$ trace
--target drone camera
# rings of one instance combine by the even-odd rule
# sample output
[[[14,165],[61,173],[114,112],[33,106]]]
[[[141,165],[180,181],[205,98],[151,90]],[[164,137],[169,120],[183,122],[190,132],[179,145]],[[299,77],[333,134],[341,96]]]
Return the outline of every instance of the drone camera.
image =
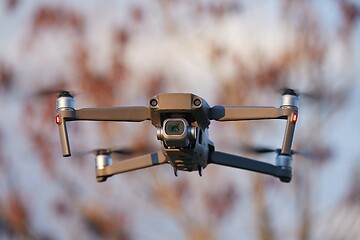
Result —
[[[186,125],[184,120],[170,120],[165,123],[165,133],[170,136],[183,136],[185,133],[186,135]]]
[[[163,141],[166,145],[167,146],[171,148],[175,148],[188,147],[192,140],[195,140],[196,136],[196,128],[191,126],[189,126],[189,124],[186,119],[180,118],[170,118],[165,120],[162,127],[158,128],[157,133],[157,137],[158,139]]]

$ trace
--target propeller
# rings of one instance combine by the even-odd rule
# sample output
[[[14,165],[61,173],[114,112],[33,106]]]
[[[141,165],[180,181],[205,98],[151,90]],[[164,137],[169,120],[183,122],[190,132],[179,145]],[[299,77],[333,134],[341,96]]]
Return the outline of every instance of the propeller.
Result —
[[[281,153],[281,149],[279,148],[273,149],[275,148],[261,147],[247,146],[243,148],[245,149],[244,150],[249,153],[261,154],[272,153],[280,154]],[[308,152],[300,152],[295,150],[291,150],[291,155],[297,155],[308,158],[315,158],[316,156],[315,154]]]
[[[65,90],[65,88],[64,84],[59,84],[54,86],[53,86],[40,89],[41,90],[36,91],[29,96],[31,97],[40,98],[45,97],[49,97],[54,96],[58,97],[62,96],[69,97],[73,97],[79,94],[76,93],[76,92]]]
[[[99,149],[93,150],[93,153],[95,153],[95,155],[108,154],[113,154],[126,155],[130,155],[134,153],[134,151],[130,149],[126,148],[122,148],[118,149]]]
[[[288,87],[278,88],[277,92],[281,93],[282,95],[286,94],[295,95],[303,98],[304,97],[310,100],[316,101],[320,101],[326,98],[324,94],[321,92],[304,92],[297,89],[287,88]]]
[[[77,93],[74,93],[74,92],[61,89],[56,89],[46,88],[38,91],[33,94],[34,97],[46,97],[54,95],[56,95],[56,97],[62,97],[60,96],[69,97],[73,97],[77,95]]]
[[[315,160],[316,163],[321,164],[322,164],[330,160],[333,155],[331,148],[324,147],[313,145],[311,147],[312,151],[297,151],[293,150],[291,151],[291,155],[297,155],[310,160]],[[248,152],[249,153],[262,154],[273,153],[280,154],[282,150],[278,148],[276,149],[264,147],[257,147],[251,146],[247,145],[249,146],[243,147],[244,151]]]
[[[289,88],[281,88],[280,91],[282,95],[293,95],[297,96],[299,95],[299,91],[297,90],[296,90]]]
[[[127,155],[131,155],[135,153],[134,150],[133,150],[129,148],[109,149],[105,149],[106,148],[102,149],[96,149],[88,151],[80,152],[76,152],[73,154],[71,155],[74,157],[81,157],[89,154],[102,155],[110,154]]]
[[[282,94],[291,92],[295,93],[298,97],[304,98],[311,101],[320,102],[344,102],[351,89],[347,88],[343,89],[338,89],[335,91],[330,92],[325,89],[326,88],[321,88],[311,91],[301,91],[297,89],[293,89],[286,87],[280,87],[275,91]]]

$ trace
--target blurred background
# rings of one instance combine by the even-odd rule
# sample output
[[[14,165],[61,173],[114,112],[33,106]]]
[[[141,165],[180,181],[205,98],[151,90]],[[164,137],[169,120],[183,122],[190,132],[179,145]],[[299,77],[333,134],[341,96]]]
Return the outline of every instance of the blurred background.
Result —
[[[106,1],[84,0],[75,1],[25,0],[2,0],[0,7],[0,239],[262,239],[358,239],[360,235],[360,145],[359,141],[360,97],[360,2],[349,0],[274,0],[270,1],[230,0],[218,1],[204,0]],[[162,92],[190,92],[205,98],[210,105],[280,105],[280,89],[286,87],[295,88],[301,92],[299,117],[293,145],[294,149],[303,153],[294,156],[293,182],[286,184],[272,177],[219,166],[208,166],[200,178],[197,173],[180,172],[178,177],[174,176],[171,166],[165,165],[115,176],[102,183],[95,182],[94,155],[80,155],[69,158],[62,157],[57,127],[55,123],[55,94],[44,94],[50,89],[66,89],[76,93],[75,103],[77,108],[132,105],[147,105],[150,97]],[[121,147],[132,148],[138,155],[160,149],[155,128],[149,123],[111,123],[77,122],[69,124],[70,141],[73,152],[89,151],[96,148]],[[259,154],[249,151],[252,146],[275,148],[281,147],[285,124],[282,120],[233,123],[211,123],[209,134],[217,149],[274,163],[275,153]]]

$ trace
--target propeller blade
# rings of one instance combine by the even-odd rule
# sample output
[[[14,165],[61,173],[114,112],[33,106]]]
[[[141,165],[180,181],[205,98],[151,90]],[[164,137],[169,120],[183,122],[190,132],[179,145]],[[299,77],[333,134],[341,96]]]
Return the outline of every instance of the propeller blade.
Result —
[[[260,153],[258,154],[269,153],[276,152],[276,149],[268,148],[264,147],[260,147],[246,146],[245,149],[246,152],[253,153]]]
[[[102,155],[111,154],[111,149],[96,149],[91,152],[95,155]]]
[[[289,88],[281,88],[280,91],[282,95],[288,94],[289,95],[294,95],[298,96],[299,95],[299,91],[297,90],[296,90]]]
[[[261,154],[274,153],[279,154],[281,153],[281,149],[279,148],[274,149],[272,148],[264,147],[260,147],[248,146],[244,148],[246,152],[250,153]],[[291,155],[297,155],[305,158],[314,159],[318,157],[318,155],[312,152],[305,152],[293,150],[291,150]]]
[[[58,96],[56,97],[65,96],[72,97],[77,95],[76,93],[61,89],[43,89],[38,91],[34,94],[32,95],[35,97],[46,97],[54,95]]]
[[[121,149],[111,150],[111,153],[119,154],[124,155],[130,155],[134,154],[134,150],[127,148],[123,148]]]
[[[297,89],[294,89],[286,87],[281,87],[283,88],[279,88],[276,92],[278,92],[282,94],[286,93],[291,94],[295,94],[298,96],[302,98],[306,98],[306,99],[314,101],[320,101],[325,99],[327,97],[321,92],[317,92],[313,91],[311,92],[301,91]]]
[[[100,149],[96,149],[88,151],[86,151],[74,152],[71,156],[77,158],[85,156],[89,154],[99,155],[108,154],[113,154],[126,155],[130,155],[134,154],[134,152],[133,150],[128,148],[124,148],[114,149],[115,150],[102,148]]]

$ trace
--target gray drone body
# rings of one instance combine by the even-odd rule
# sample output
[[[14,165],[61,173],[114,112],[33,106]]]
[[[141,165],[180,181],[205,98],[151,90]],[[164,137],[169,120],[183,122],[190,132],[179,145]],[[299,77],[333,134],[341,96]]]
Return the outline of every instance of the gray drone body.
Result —
[[[202,175],[202,171],[209,163],[244,169],[274,176],[285,182],[290,182],[292,177],[292,152],[291,147],[296,123],[298,116],[298,96],[294,91],[288,90],[281,96],[281,104],[280,108],[272,107],[210,106],[205,100],[193,94],[187,93],[170,93],[160,94],[150,99],[148,107],[120,107],[75,109],[74,98],[66,91],[61,92],[58,96],[56,104],[57,111],[56,122],[58,124],[63,156],[66,157],[71,155],[66,123],[70,121],[79,121],[83,120],[94,121],[139,122],[149,120],[157,130],[157,139],[161,141],[161,151],[114,163],[110,152],[103,151],[96,153],[96,175],[98,181],[105,181],[107,177],[117,174],[166,163],[171,164],[176,176],[178,171],[197,171]],[[276,158],[275,165],[225,153],[216,151],[213,142],[209,139],[208,130],[211,120],[220,121],[231,121],[260,120],[263,119],[283,119],[287,121],[282,148]]]

